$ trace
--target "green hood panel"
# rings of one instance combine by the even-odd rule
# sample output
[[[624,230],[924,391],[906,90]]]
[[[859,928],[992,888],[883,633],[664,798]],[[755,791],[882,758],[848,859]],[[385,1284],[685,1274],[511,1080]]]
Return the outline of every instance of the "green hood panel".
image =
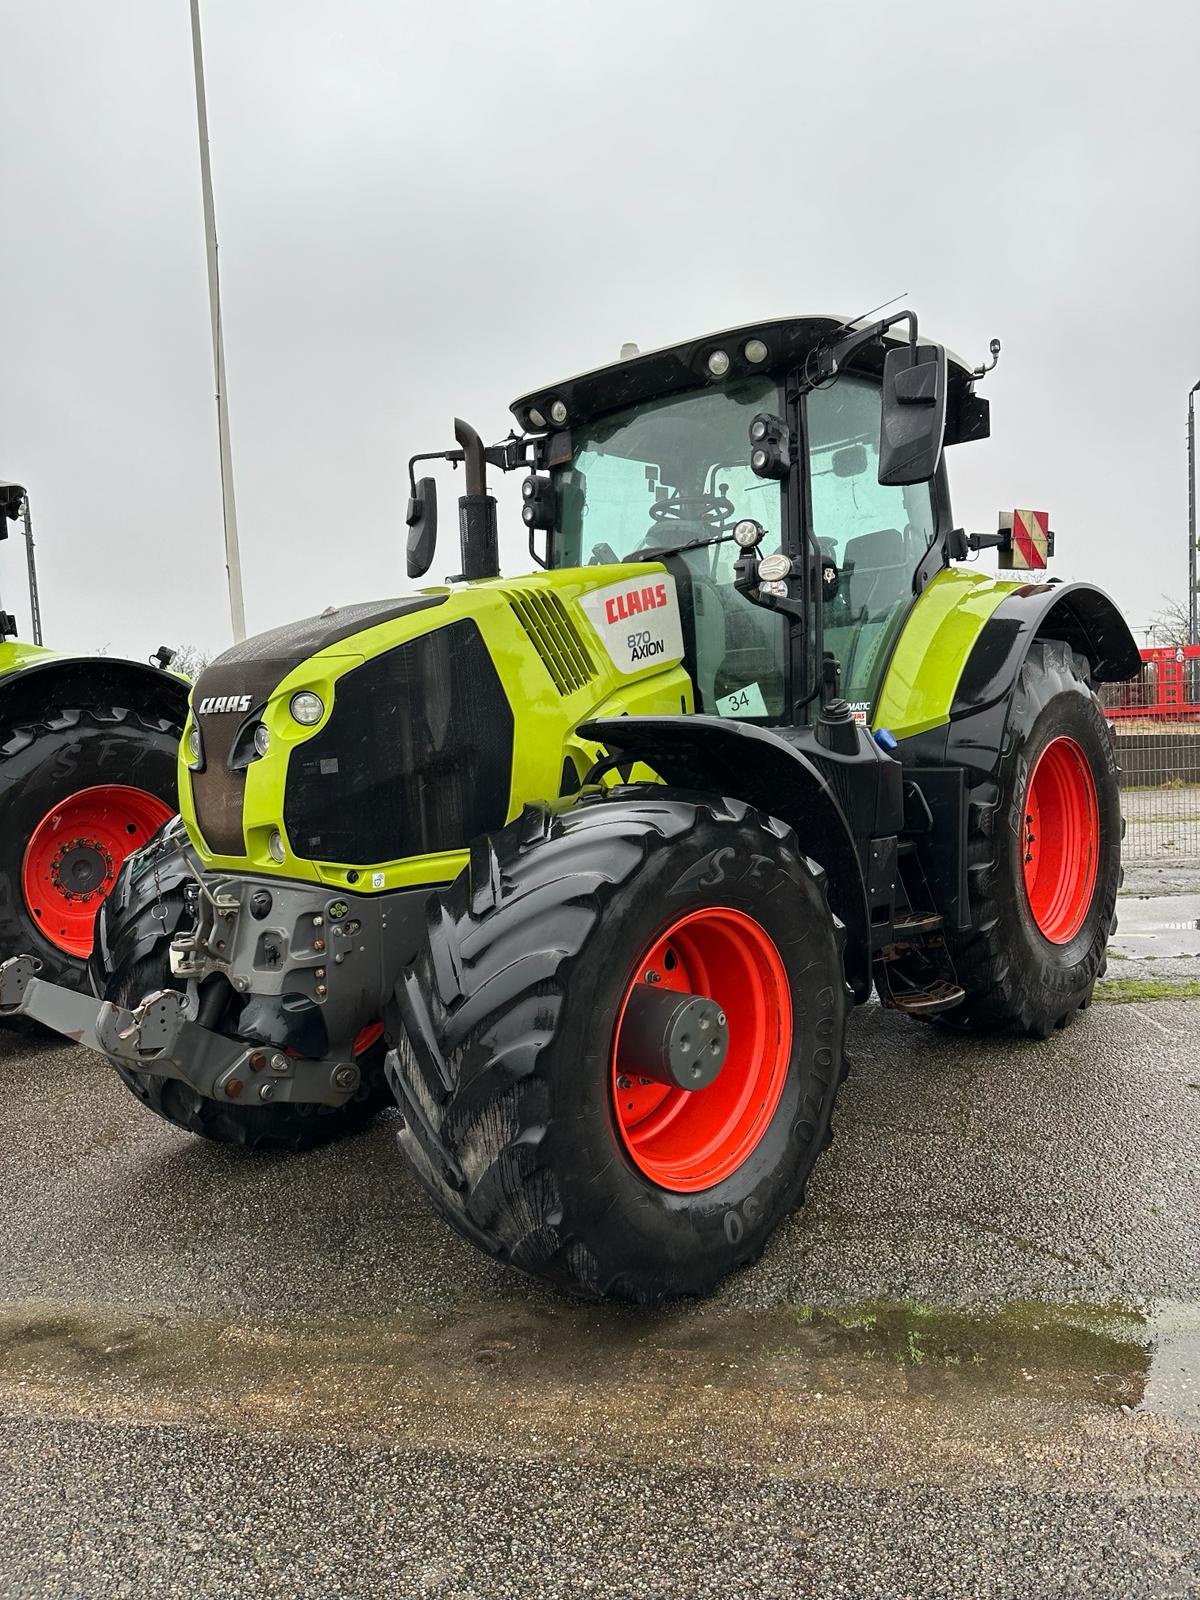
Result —
[[[909,614],[892,655],[873,717],[873,726],[887,728],[898,738],[910,737],[946,723],[964,667],[976,641],[1001,603],[1023,584],[949,567],[928,585]]]

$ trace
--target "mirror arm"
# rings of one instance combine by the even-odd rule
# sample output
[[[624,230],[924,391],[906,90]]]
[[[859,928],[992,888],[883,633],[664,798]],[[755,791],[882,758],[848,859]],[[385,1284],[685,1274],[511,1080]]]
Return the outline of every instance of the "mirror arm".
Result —
[[[882,338],[894,327],[903,321],[909,323],[909,344],[914,348],[918,342],[918,320],[915,311],[906,308],[865,328],[853,331],[833,346],[823,345],[813,351],[806,365],[799,392],[808,392],[835,377],[856,352],[864,346]]]
[[[446,451],[430,452],[417,454],[411,457],[408,462],[408,473],[411,495],[416,498],[416,482],[414,468],[417,463],[426,461],[437,460],[449,461],[452,465],[456,466],[464,460],[463,450]]]

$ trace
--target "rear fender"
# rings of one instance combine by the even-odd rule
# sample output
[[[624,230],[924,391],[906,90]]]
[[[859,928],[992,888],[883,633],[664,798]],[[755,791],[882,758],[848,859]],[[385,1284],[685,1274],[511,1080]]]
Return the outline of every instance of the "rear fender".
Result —
[[[1115,603],[1101,590],[1085,583],[1054,585],[1024,585],[1012,592],[992,614],[969,655],[954,696],[951,719],[973,713],[1010,696],[1034,638],[1057,638],[1088,659],[1092,680],[1097,683],[1122,681],[1134,676],[1142,666],[1139,650],[1130,629]]]
[[[754,725],[699,715],[678,716],[633,716],[592,720],[581,725],[578,734],[630,762],[641,759],[669,785],[734,797],[794,827],[802,850],[817,860],[827,873],[830,906],[846,927],[845,973],[859,1002],[870,991],[870,925],[865,887],[851,831],[832,788],[811,759],[771,731]]]
[[[1034,640],[1060,640],[1088,661],[1092,683],[1122,681],[1135,675],[1142,665],[1138,647],[1116,604],[1098,588],[1081,583],[1022,585],[1004,599],[982,629],[960,674],[947,723],[915,738],[901,740],[900,753],[906,764],[936,763],[963,766],[970,786],[992,777],[999,765],[1015,691],[1025,662]]]

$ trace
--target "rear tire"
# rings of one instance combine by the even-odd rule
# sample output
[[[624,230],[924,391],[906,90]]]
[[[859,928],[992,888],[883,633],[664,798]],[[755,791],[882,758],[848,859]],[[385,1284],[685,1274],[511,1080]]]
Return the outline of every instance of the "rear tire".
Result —
[[[92,988],[101,997],[131,1009],[153,990],[183,987],[170,971],[169,946],[176,932],[191,926],[194,918],[187,886],[196,883],[186,862],[197,862],[181,822],[176,818],[143,850],[127,860],[97,921],[97,941],[91,969]],[[127,1087],[146,1108],[177,1127],[217,1143],[259,1150],[301,1152],[360,1131],[393,1100],[384,1075],[385,1043],[379,1036],[356,1058],[362,1077],[356,1097],[342,1107],[304,1104],[240,1105],[221,1103],[201,1095],[180,1080],[137,1071],[113,1057],[107,1057]]]
[[[1037,640],[1030,646],[1010,712],[997,775],[971,793],[968,871],[973,928],[963,933],[947,932],[946,941],[967,1000],[940,1019],[945,1025],[982,1033],[1016,1031],[1043,1038],[1089,1004],[1096,979],[1103,973],[1120,881],[1121,823],[1118,769],[1110,731],[1088,680],[1086,662],[1061,641]],[[1052,804],[1060,788],[1067,802],[1054,817]],[[1041,789],[1042,807],[1033,799]]]
[[[565,1289],[650,1304],[675,1296],[708,1294],[733,1269],[757,1258],[775,1227],[802,1199],[808,1174],[829,1136],[833,1100],[845,1069],[843,1044],[848,989],[842,971],[840,926],[827,908],[822,870],[800,854],[793,831],[737,802],[648,786],[585,799],[561,813],[530,806],[519,821],[473,846],[470,867],[430,905],[425,945],[399,985],[387,1032],[399,1042],[388,1058],[388,1074],[405,1118],[400,1145],[443,1218],[485,1252]],[[705,1137],[718,1153],[719,1129],[701,1130],[687,1170],[658,1167],[622,1121],[625,1097],[615,1063],[614,1030],[624,1000],[665,932],[695,913],[757,928],[745,955],[733,942],[728,967],[712,962],[713,986],[695,985],[730,1012],[730,1046],[724,1074],[734,1070],[738,989],[756,983],[754,961],[783,976],[776,1024],[752,1032],[774,1062],[772,1082],[745,1080],[757,1124],[740,1145],[733,1128],[716,1181],[704,1186]],[[684,1121],[696,1102],[738,1082],[719,1075],[712,1087],[682,1098],[678,1121],[682,1149],[693,1137]]]
[[[178,728],[165,719],[148,719],[122,707],[49,707],[38,723],[0,726],[0,958],[24,952],[40,958],[43,977],[72,989],[85,988],[92,919],[121,864],[176,809]],[[96,809],[102,815],[99,829],[72,819],[72,800],[86,791],[115,797]],[[83,874],[75,881],[68,874],[72,865]]]

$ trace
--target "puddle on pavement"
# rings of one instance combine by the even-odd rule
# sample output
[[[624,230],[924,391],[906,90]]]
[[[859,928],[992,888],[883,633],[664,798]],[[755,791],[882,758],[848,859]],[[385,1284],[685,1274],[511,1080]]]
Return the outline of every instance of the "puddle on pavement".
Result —
[[[885,1303],[838,1309],[800,1310],[799,1319],[844,1353],[891,1361],[935,1379],[939,1371],[951,1371],[991,1388],[1019,1387],[1018,1377],[1029,1380],[1034,1373],[1054,1372],[1068,1379],[1090,1380],[1092,1395],[1102,1403],[1200,1426],[1200,1305],[1167,1301],[1148,1313],[1127,1306],[1061,1305],[1021,1301],[992,1312],[971,1313],[904,1303]]]
[[[254,1326],[83,1306],[15,1305],[0,1308],[0,1399],[53,1410],[320,1431],[335,1436],[508,1438],[518,1431],[545,1444],[615,1451],[665,1438],[737,1450],[767,1432],[773,1440],[833,1422],[838,1408],[860,1417],[926,1414],[965,1426],[1033,1406],[1147,1413],[1200,1429],[1200,1306],[1176,1302],[1147,1313],[1132,1307],[1021,1302],[979,1313],[900,1302],[748,1312],[711,1305],[646,1312],[571,1304],[505,1306],[477,1302],[441,1313],[403,1309],[389,1322],[346,1321]],[[580,1417],[589,1418],[581,1445]]]
[[[1122,896],[1117,909],[1119,927],[1110,940],[1110,948],[1132,958],[1159,958],[1200,956],[1200,895],[1187,894],[1171,896]]]

